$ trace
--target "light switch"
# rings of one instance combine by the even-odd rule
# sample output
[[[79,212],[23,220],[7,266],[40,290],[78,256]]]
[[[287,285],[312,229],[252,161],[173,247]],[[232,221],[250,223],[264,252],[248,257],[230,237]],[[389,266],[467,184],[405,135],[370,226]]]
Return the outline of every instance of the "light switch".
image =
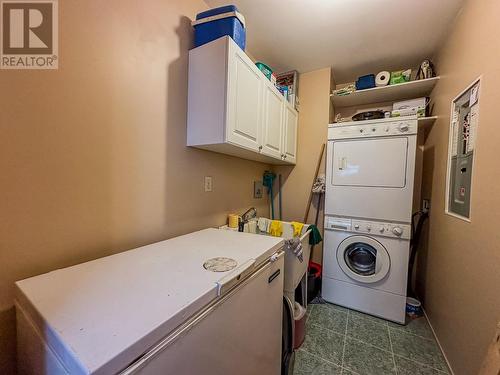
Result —
[[[262,198],[263,194],[263,185],[262,181],[254,181],[254,198],[258,199]]]

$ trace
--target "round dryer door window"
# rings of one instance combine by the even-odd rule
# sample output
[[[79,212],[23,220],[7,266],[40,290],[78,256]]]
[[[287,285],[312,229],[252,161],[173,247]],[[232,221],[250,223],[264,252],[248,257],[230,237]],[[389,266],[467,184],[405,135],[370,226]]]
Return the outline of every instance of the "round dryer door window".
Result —
[[[344,240],[339,246],[337,252],[337,260],[342,270],[346,275],[355,280],[364,283],[374,283],[380,281],[388,274],[390,267],[390,258],[388,253],[384,246],[379,242],[372,238],[363,236],[353,236]]]

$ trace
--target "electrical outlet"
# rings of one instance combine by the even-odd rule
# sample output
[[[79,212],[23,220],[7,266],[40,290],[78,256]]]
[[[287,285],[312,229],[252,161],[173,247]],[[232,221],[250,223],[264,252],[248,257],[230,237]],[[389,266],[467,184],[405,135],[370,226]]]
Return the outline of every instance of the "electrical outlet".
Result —
[[[204,181],[204,188],[205,192],[212,192],[213,190],[213,184],[212,177],[210,176],[205,176]]]
[[[424,213],[428,213],[430,209],[430,200],[428,199],[423,199],[422,206],[422,210]]]
[[[254,181],[254,198],[258,199],[262,198],[263,194],[263,185],[262,181]]]

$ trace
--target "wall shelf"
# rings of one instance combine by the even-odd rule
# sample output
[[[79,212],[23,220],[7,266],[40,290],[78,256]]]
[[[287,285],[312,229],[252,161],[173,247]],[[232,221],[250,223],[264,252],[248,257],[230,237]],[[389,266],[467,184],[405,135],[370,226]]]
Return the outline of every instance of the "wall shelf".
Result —
[[[427,117],[417,118],[419,132],[421,131],[423,135],[423,142],[425,143],[426,140],[432,127],[436,120],[437,120],[438,116],[431,116]]]
[[[417,98],[427,96],[430,94],[440,77],[438,76],[433,78],[412,81],[404,83],[356,91],[348,95],[338,96],[330,93],[330,97],[333,103],[336,108],[346,107],[384,102],[398,101]]]
[[[437,116],[428,116],[430,117],[426,117],[418,118],[418,127],[427,130],[433,125],[437,118]]]

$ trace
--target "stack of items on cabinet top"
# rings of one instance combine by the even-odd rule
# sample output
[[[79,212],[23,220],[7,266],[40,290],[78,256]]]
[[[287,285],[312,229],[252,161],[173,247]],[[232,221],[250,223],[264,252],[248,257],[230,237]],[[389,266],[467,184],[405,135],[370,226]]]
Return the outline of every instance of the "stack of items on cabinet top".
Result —
[[[189,53],[187,145],[233,156],[273,164],[292,165],[296,164],[298,114],[295,108],[296,103],[297,73],[293,71],[283,74],[275,75],[269,67],[262,63],[255,64],[244,51],[246,44],[246,32],[245,19],[234,5],[209,10],[198,14],[193,24],[195,31],[195,47]]]
[[[336,112],[335,123],[351,121],[369,120],[394,117],[416,116],[423,125],[431,124],[435,119],[431,114],[431,108],[429,104],[429,96],[440,77],[436,75],[432,61],[425,59],[413,75],[411,69],[390,72],[382,71],[377,74],[370,74],[359,77],[354,83],[338,85],[330,96]]]
[[[256,65],[264,74],[271,82],[282,94],[289,103],[295,108],[297,108],[298,100],[297,96],[298,72],[294,70],[282,73],[276,73],[267,65],[261,62],[256,62]]]
[[[196,20],[191,23],[195,29],[195,35],[194,46],[198,47],[224,36],[230,36],[241,49],[245,52],[246,42],[246,25],[244,16],[238,10],[236,6],[232,5],[229,5],[211,9],[197,14]],[[292,71],[281,73],[276,73],[267,65],[261,62],[256,62],[256,65],[273,84],[294,107],[296,107],[297,79],[297,71]]]

